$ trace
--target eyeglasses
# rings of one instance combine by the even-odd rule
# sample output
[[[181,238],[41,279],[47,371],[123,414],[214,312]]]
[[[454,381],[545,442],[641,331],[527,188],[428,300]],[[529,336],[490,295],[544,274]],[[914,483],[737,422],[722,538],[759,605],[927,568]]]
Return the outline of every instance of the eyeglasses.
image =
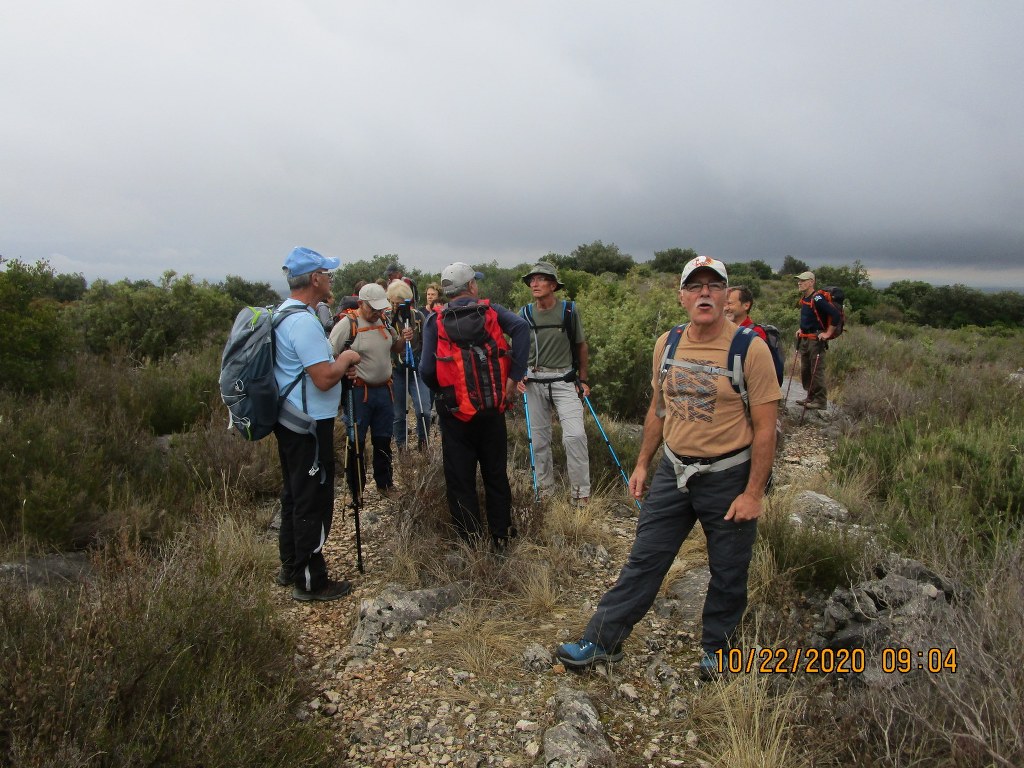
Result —
[[[697,282],[687,283],[682,286],[682,290],[687,292],[696,294],[701,292],[706,286],[711,293],[720,293],[726,289],[727,283],[723,281],[714,281],[712,282]]]

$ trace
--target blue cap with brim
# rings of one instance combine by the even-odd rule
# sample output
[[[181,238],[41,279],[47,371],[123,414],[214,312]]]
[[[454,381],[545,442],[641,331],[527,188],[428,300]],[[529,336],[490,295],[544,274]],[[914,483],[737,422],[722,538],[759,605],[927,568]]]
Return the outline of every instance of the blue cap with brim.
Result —
[[[288,279],[320,270],[330,270],[337,269],[340,265],[340,259],[332,257],[324,257],[320,253],[304,247],[295,247],[287,257],[282,268]]]

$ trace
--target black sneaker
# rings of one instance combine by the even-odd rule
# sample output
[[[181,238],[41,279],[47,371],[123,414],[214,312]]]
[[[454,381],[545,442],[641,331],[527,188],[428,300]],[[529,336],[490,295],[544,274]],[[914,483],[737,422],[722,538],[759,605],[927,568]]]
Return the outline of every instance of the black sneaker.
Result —
[[[279,586],[283,587],[292,586],[294,583],[294,575],[292,570],[282,565],[282,566],[275,578],[275,583]]]
[[[335,600],[348,595],[352,590],[352,584],[347,580],[335,581],[329,579],[322,587],[316,590],[308,591],[296,585],[293,590],[292,596],[294,600],[303,601],[318,601],[323,602]]]

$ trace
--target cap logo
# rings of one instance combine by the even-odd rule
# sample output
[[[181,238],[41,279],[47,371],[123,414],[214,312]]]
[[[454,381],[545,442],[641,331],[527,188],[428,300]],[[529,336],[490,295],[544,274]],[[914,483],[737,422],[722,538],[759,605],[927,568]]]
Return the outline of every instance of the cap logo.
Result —
[[[713,260],[709,257],[705,256],[698,256],[694,261],[694,267],[710,267]]]

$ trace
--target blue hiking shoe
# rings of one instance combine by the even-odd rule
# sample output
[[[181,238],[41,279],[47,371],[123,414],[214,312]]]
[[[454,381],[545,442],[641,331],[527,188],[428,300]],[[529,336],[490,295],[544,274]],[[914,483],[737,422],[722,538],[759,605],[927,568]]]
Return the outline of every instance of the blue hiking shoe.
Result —
[[[560,645],[556,652],[556,657],[568,667],[577,668],[588,667],[600,662],[618,662],[624,657],[620,646],[610,652],[595,643],[582,639],[574,643],[567,643]]]
[[[717,658],[708,654],[706,651],[703,651],[699,663],[699,676],[702,681],[709,682],[719,679],[722,675]]]

